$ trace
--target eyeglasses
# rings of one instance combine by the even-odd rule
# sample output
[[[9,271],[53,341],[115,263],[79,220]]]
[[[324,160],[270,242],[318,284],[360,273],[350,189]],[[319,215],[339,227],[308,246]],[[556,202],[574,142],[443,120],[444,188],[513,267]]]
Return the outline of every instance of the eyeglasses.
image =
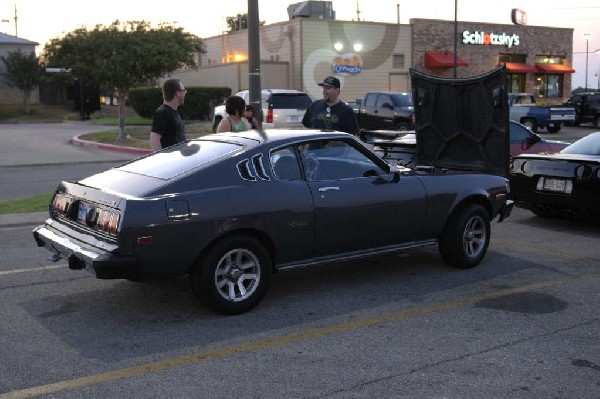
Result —
[[[332,108],[328,107],[326,109],[326,116],[327,118],[331,117],[331,109]]]

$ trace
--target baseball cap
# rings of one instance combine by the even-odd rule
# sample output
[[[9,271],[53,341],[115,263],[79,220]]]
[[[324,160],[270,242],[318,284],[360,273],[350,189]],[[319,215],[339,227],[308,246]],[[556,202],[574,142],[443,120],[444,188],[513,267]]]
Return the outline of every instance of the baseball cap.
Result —
[[[328,86],[336,88],[340,88],[340,80],[332,76],[329,76],[324,79],[323,83],[320,83],[317,85],[322,86]]]

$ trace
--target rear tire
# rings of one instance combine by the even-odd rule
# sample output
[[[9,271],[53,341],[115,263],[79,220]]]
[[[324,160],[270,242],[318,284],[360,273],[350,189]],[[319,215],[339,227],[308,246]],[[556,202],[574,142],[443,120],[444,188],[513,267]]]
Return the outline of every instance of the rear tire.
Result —
[[[537,132],[538,126],[537,122],[533,119],[524,119],[521,123],[532,131],[535,132]]]
[[[397,122],[395,126],[395,130],[400,131],[409,131],[410,129],[410,123],[402,121],[398,122]]]
[[[488,212],[480,205],[474,204],[469,204],[458,208],[452,213],[439,239],[439,249],[442,259],[448,264],[460,268],[465,269],[473,267],[480,263],[486,253],[490,240],[490,220]]]
[[[200,259],[192,271],[190,278],[192,290],[197,298],[215,311],[227,315],[234,315],[248,311],[258,304],[265,294],[270,283],[272,265],[269,253],[266,249],[256,238],[246,235],[236,235],[224,239],[212,245]]]

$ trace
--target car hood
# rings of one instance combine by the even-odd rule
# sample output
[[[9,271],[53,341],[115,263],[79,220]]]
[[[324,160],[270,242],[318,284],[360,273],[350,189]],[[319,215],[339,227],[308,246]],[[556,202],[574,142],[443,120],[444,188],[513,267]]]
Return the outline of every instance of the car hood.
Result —
[[[577,154],[565,154],[558,152],[560,153],[544,154],[523,154],[513,157],[516,159],[535,159],[555,161],[569,161],[597,163],[600,164],[600,157],[595,155]]]
[[[502,66],[483,75],[470,78],[453,79],[430,76],[411,68],[410,72],[412,85],[416,124],[417,157],[420,165],[430,165],[435,167],[477,171],[504,176],[508,176],[509,150],[508,109],[505,66]]]

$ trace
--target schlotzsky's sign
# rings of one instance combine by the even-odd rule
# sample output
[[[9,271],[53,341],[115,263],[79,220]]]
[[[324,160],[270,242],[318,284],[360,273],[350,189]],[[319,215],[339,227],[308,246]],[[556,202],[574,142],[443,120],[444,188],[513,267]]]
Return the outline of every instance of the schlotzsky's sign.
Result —
[[[518,46],[520,38],[517,34],[508,35],[505,33],[499,34],[483,32],[484,31],[478,32],[463,31],[462,35],[464,44],[485,45],[504,45],[510,48],[513,46]]]

